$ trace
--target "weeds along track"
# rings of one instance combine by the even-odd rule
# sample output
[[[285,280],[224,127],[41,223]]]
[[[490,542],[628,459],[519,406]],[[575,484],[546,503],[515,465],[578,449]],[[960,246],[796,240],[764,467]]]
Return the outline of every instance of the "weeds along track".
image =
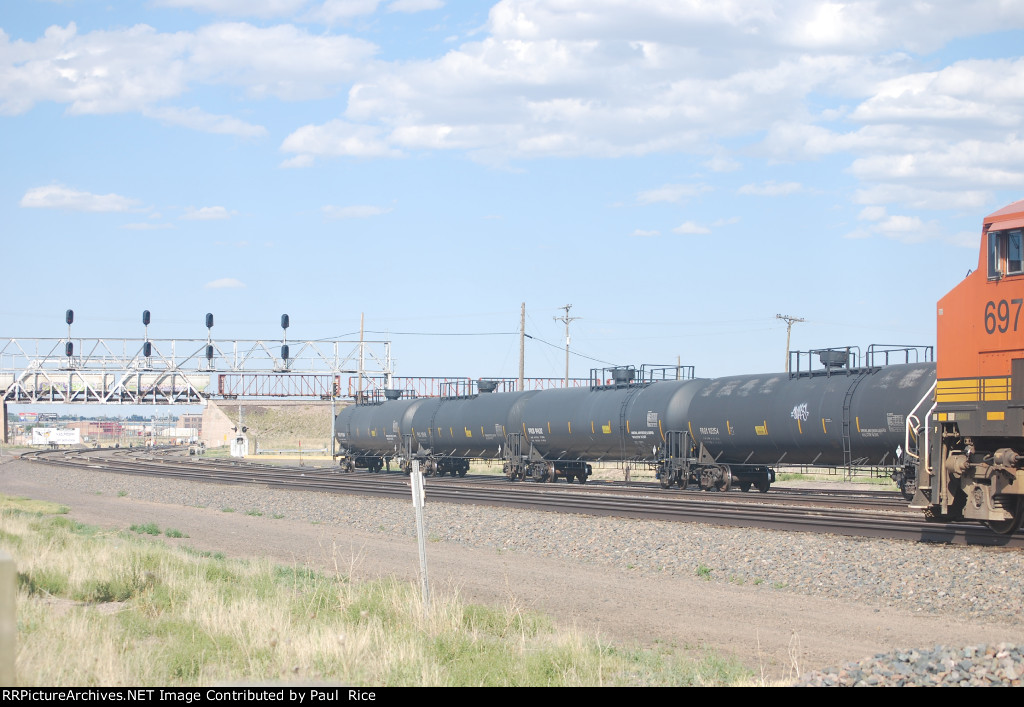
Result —
[[[784,530],[947,543],[1024,548],[1024,533],[1001,537],[975,524],[926,522],[920,513],[909,509],[895,492],[838,490],[826,492],[806,489],[749,494],[737,492],[713,493],[661,489],[651,483],[590,482],[586,485],[511,483],[502,477],[482,476],[467,484],[468,479],[429,478],[426,487],[427,502],[487,505],[553,512]],[[411,491],[408,478],[400,473],[339,473],[335,467],[289,466],[187,456],[176,448],[169,450],[104,449],[30,452],[21,458],[53,466],[70,466],[106,472],[147,475],[191,481],[409,499]]]

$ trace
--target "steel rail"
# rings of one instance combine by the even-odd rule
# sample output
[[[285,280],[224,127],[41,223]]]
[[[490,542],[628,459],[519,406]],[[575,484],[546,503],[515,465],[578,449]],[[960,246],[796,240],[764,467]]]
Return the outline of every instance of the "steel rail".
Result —
[[[614,497],[580,491],[581,487],[554,492],[538,485],[516,485],[505,488],[485,488],[455,483],[436,483],[432,479],[427,488],[427,501],[484,505],[540,511],[677,522],[696,522],[720,526],[769,529],[952,544],[964,544],[1024,548],[1024,533],[1001,537],[978,524],[928,522],[907,509],[903,513],[855,511],[817,506],[778,506],[702,498]],[[393,478],[365,475],[354,476],[285,467],[233,463],[225,465],[191,464],[186,458],[179,462],[165,458],[156,460],[129,455],[84,454],[46,451],[26,454],[24,458],[47,464],[206,482],[253,485],[275,488],[408,499],[410,493],[407,478],[396,474]]]

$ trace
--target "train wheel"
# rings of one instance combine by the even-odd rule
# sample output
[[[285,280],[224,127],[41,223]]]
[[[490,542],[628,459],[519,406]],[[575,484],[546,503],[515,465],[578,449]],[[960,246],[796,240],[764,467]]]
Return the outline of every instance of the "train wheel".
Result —
[[[668,489],[672,487],[674,481],[669,473],[665,471],[662,471],[659,476],[660,486],[664,489]]]
[[[767,478],[756,481],[756,487],[760,493],[767,493],[770,487],[770,482]]]
[[[581,485],[586,483],[587,478],[587,474],[585,470],[583,470],[578,472],[576,476],[578,481]]]
[[[721,492],[726,492],[730,490],[732,484],[733,478],[730,467],[726,466],[719,467],[721,474],[720,478],[715,483],[715,489]]]
[[[1024,504],[1019,497],[1014,497],[1012,501],[1006,502],[1004,506],[1007,511],[1011,512],[1013,516],[1010,520],[1000,521],[986,521],[985,523],[994,533],[1002,535],[1010,535],[1017,531],[1021,526],[1024,519]]]
[[[741,492],[749,492],[752,485],[750,481],[742,481],[738,484]]]

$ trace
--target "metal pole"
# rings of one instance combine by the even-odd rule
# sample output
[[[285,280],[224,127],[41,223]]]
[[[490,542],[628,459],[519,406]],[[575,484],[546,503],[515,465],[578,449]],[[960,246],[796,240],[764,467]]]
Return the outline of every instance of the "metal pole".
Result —
[[[553,317],[557,321],[562,321],[565,323],[566,333],[566,352],[565,356],[566,360],[565,367],[565,374],[564,385],[567,389],[569,385],[569,355],[570,341],[569,326],[570,322],[578,319],[581,317],[570,317],[569,314],[572,304],[568,304],[562,307],[566,313],[563,317]]]
[[[520,340],[519,372],[518,385],[518,390],[523,392],[524,388],[525,358],[525,301],[521,305]]]

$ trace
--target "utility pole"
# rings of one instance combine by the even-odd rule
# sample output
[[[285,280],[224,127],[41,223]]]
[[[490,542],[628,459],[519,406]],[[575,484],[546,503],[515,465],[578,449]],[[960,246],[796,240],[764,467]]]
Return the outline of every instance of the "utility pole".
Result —
[[[787,315],[777,314],[776,318],[786,321],[787,325],[786,357],[785,366],[785,372],[790,373],[790,337],[792,325],[798,322],[804,322],[806,319]]]
[[[525,356],[525,301],[521,305],[520,340],[518,389],[520,392],[524,390]]]
[[[569,314],[572,304],[568,304],[560,308],[565,310],[565,315],[561,317],[553,317],[554,320],[564,322],[566,329],[566,358],[565,387],[568,388],[569,384],[569,353],[570,341],[569,326],[570,322],[581,318],[579,317],[570,317]]]

